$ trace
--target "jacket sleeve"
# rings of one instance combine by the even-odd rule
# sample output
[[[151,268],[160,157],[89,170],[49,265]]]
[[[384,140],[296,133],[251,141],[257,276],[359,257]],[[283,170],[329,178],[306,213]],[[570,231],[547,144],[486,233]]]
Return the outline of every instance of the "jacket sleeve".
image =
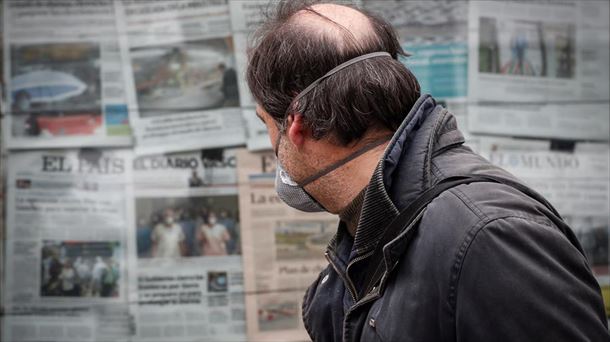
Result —
[[[557,228],[545,223],[523,218],[512,217],[492,221],[473,235],[463,258],[455,290],[455,316],[457,341],[606,341],[610,341],[600,288],[586,263],[586,259]]]

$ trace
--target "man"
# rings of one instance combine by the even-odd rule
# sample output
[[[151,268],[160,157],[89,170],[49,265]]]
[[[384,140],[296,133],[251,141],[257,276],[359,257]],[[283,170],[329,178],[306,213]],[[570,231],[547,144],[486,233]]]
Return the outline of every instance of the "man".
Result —
[[[201,187],[204,185],[203,180],[200,178],[196,169],[192,169],[192,173],[191,176],[188,181],[189,183],[189,187]]]
[[[397,59],[404,54],[392,28],[384,21],[368,13],[344,6],[304,1],[287,1],[279,3],[276,14],[260,28],[250,52],[246,79],[257,104],[257,113],[266,125],[278,159],[276,187],[281,198],[291,206],[306,211],[325,210],[342,218],[336,235],[329,244],[326,254],[329,265],[307,290],[303,304],[303,324],[314,341],[605,341],[609,338],[600,289],[573,234],[542,198],[523,187],[512,175],[492,165],[465,146],[454,117],[427,95],[420,96],[417,80]],[[387,241],[384,236],[388,224],[425,192],[451,176],[483,175],[504,181],[461,184],[438,195],[414,223],[415,227],[404,227]],[[382,260],[374,263],[383,236]],[[378,282],[367,284],[378,275],[382,275]],[[371,275],[369,269],[382,270]]]
[[[185,255],[185,237],[181,227],[175,221],[175,214],[173,209],[168,208],[163,211],[163,221],[159,223],[155,226],[151,235],[152,247],[152,257],[163,258],[177,258]]]
[[[238,86],[237,75],[236,71],[232,68],[228,68],[224,63],[220,63],[218,68],[222,75],[222,80],[221,91],[223,95],[224,99],[223,107],[239,106],[239,101]]]

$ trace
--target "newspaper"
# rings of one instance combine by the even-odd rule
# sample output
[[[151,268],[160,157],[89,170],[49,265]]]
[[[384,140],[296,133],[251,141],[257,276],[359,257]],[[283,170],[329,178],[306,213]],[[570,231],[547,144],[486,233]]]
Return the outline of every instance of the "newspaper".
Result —
[[[468,2],[440,0],[433,1],[393,0],[387,1],[363,0],[363,7],[377,14],[390,23],[395,29],[403,49],[412,55],[401,60],[416,77],[420,85],[422,93],[429,93],[443,105],[456,115],[459,127],[470,141],[471,137],[467,132],[466,117],[468,113],[467,100],[468,33],[467,28]]]
[[[163,0],[146,0],[142,1],[126,0],[116,4],[122,50],[123,64],[129,69],[127,94],[132,111],[131,120],[136,141],[136,154],[150,154],[244,144],[245,133],[241,116],[237,75],[228,4],[222,0],[187,0],[183,1]]]
[[[502,167],[523,180],[535,190],[544,195],[566,220],[578,237],[593,271],[604,291],[606,306],[610,308],[610,283],[608,242],[610,209],[609,191],[610,187],[609,146],[605,144],[577,144],[573,152],[551,150],[549,142],[539,141],[495,138],[480,139],[481,154],[497,165]]]
[[[247,65],[247,50],[252,34],[263,22],[266,13],[272,9],[273,1],[265,0],[229,0],[232,27],[235,46],[235,54],[239,85],[240,101],[242,109],[242,114],[246,132],[246,144],[248,149],[252,151],[257,151],[272,148],[268,140],[265,126],[255,114],[255,109],[256,103],[252,96],[246,83],[245,76]]]
[[[300,341],[309,340],[301,320],[301,305],[305,290],[315,278],[327,265],[323,255],[328,242],[336,232],[337,218],[329,213],[303,213],[288,207],[279,199],[274,187],[275,167],[275,156],[271,153],[252,153],[242,149],[237,155],[238,163],[240,210],[240,219],[242,223],[242,243],[244,266],[244,283],[246,294],[246,315],[249,341]]]
[[[121,64],[114,13],[114,0],[68,0],[57,1],[47,0],[8,0],[2,2],[4,12],[3,35],[4,78],[7,103],[3,131],[7,147],[12,149],[25,148],[74,147],[95,146],[124,146],[132,144],[125,93],[125,71]]]
[[[480,133],[535,137],[608,140],[610,130],[609,117],[609,68],[610,60],[609,43],[608,2],[589,1],[533,2],[506,2],[474,1],[470,3],[469,20],[469,44],[470,48],[469,89],[470,101],[474,104],[469,110],[469,127],[473,132]]]
[[[8,177],[6,199],[6,274],[11,275],[3,279],[3,292],[5,308],[2,339],[8,341],[125,341],[130,336],[127,299],[126,233],[133,221],[130,198],[131,162],[131,151],[83,149],[79,150],[51,150],[11,153],[8,159]]]
[[[130,291],[135,325],[134,341],[245,341],[246,335],[237,188],[235,150],[216,149],[199,151],[137,157],[134,162],[136,230],[130,237],[133,254],[130,258],[133,278]]]

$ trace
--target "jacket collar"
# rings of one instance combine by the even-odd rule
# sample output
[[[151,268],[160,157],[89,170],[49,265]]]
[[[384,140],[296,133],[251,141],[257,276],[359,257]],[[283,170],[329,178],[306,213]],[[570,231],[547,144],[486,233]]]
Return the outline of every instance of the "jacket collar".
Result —
[[[399,127],[388,145],[372,177],[365,194],[362,209],[350,259],[366,254],[373,250],[382,234],[380,230],[387,226],[395,217],[424,191],[433,184],[431,173],[431,160],[435,152],[441,151],[449,146],[463,143],[464,139],[461,133],[457,130],[456,119],[441,106],[437,106],[436,101],[428,94],[421,96],[416,102]],[[346,234],[337,234],[329,244],[329,249],[335,250],[338,242]]]

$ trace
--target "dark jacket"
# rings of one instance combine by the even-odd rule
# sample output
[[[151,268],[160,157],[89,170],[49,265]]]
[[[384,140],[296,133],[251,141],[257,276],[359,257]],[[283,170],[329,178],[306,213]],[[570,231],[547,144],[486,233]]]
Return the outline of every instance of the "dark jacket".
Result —
[[[455,118],[428,96],[421,96],[391,140],[366,190],[356,236],[352,239],[342,222],[327,251],[328,266],[306,292],[303,304],[304,325],[314,341],[586,341],[610,341],[600,289],[571,230],[545,206],[535,199],[510,186],[489,182],[460,185],[443,193],[430,204],[419,221],[415,235],[401,233],[384,247],[385,274],[379,286],[361,299],[358,294],[366,277],[367,262],[385,226],[425,190],[445,178],[452,176],[482,174],[517,181],[512,175],[488,162],[463,145],[464,140],[456,125]]]

